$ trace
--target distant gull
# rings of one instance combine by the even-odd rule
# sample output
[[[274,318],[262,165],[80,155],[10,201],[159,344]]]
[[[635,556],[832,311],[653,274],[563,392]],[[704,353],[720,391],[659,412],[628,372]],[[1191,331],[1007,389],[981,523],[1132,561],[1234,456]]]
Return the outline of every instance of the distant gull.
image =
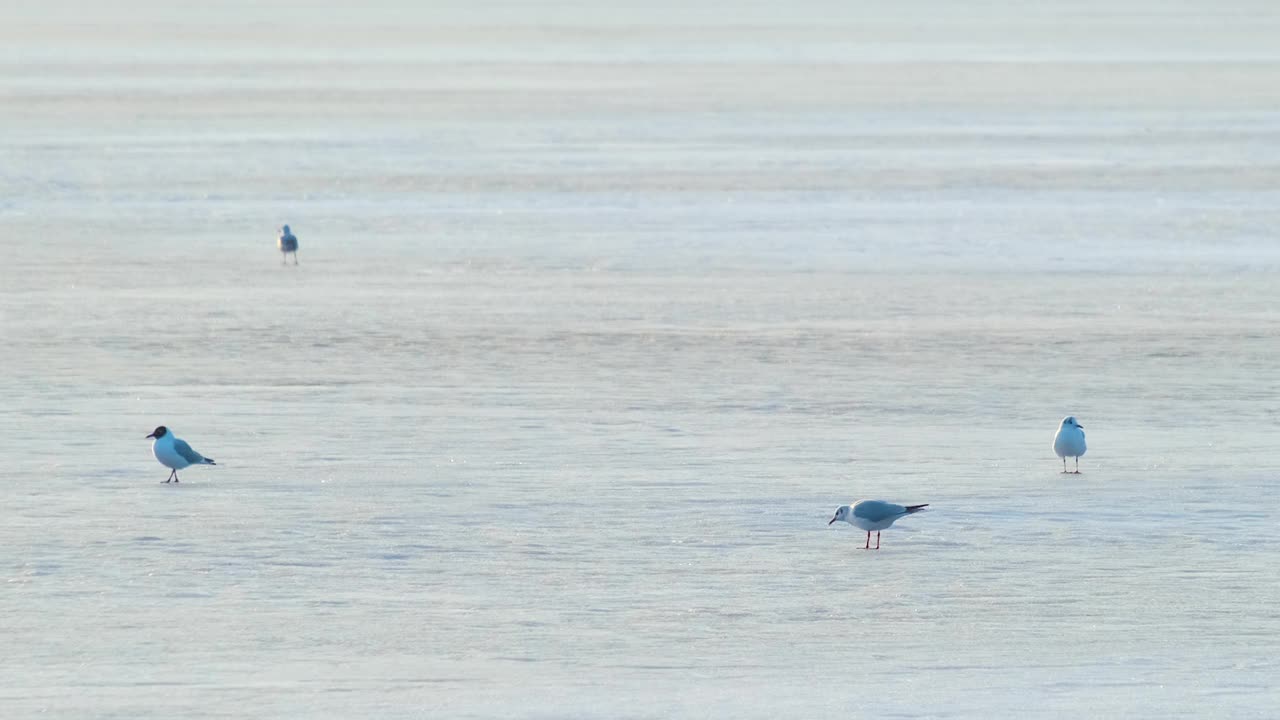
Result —
[[[867,541],[864,549],[880,549],[880,531],[889,528],[897,519],[923,510],[928,504],[905,506],[878,500],[860,500],[851,505],[843,505],[838,508],[834,517],[829,521],[828,526],[837,521],[844,521],[867,532]],[[870,536],[872,531],[876,532],[876,548],[870,548]]]
[[[278,247],[282,254],[282,264],[286,264],[288,253],[294,253],[295,265],[298,265],[297,253],[298,245],[298,241],[296,236],[292,234],[289,225],[285,224],[280,230],[278,238]]]
[[[1074,416],[1068,416],[1063,419],[1055,436],[1053,444],[1054,452],[1063,459],[1063,473],[1068,473],[1066,466],[1066,457],[1075,457],[1075,470],[1073,474],[1080,474],[1078,466],[1079,457],[1085,454],[1087,449],[1084,428],[1076,420]]]
[[[179,482],[176,472],[191,465],[202,464],[215,465],[214,459],[204,457],[192,449],[187,442],[174,436],[165,426],[159,426],[150,434],[145,437],[154,438],[153,447],[153,454],[161,464],[171,469],[171,476],[163,483]]]

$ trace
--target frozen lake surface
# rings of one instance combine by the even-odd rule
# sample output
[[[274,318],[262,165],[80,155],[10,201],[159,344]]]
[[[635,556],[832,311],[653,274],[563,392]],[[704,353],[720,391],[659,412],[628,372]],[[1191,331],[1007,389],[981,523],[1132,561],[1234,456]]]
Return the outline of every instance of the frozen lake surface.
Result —
[[[405,11],[389,1],[344,5],[230,3],[193,10],[136,0],[110,12],[87,3],[51,2],[0,9],[0,489],[0,707],[5,718],[814,717],[1273,717],[1280,704],[1280,241],[1280,15],[1271,4],[1050,3],[1011,13],[992,6],[912,3],[893,13],[848,3],[746,4],[729,16],[683,4],[547,3]],[[885,532],[880,552],[863,552],[860,530],[826,524],[836,506],[862,497],[931,505]],[[168,485],[143,436],[162,423],[218,462]],[[1050,440],[1066,413],[1088,429],[1081,476],[1062,476]],[[299,267],[281,267],[274,234],[286,222],[299,237]]]

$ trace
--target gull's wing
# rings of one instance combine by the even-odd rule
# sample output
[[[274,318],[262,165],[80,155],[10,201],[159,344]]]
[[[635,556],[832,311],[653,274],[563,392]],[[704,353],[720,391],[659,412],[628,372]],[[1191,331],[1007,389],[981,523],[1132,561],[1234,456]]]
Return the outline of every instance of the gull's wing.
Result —
[[[877,522],[908,513],[906,508],[900,505],[878,500],[863,500],[856,503],[853,508],[853,516],[873,522]]]
[[[205,458],[201,455],[192,449],[190,445],[185,441],[180,439],[174,439],[174,447],[178,454],[180,455],[190,463],[197,464],[205,462]]]

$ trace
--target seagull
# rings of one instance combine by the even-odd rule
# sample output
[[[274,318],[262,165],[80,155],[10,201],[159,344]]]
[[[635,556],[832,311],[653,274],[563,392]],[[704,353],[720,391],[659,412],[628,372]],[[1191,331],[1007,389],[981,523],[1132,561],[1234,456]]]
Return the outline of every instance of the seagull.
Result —
[[[1067,416],[1062,421],[1054,439],[1053,446],[1054,452],[1063,459],[1063,473],[1068,473],[1066,466],[1066,457],[1075,457],[1075,470],[1073,474],[1080,474],[1078,466],[1079,457],[1083,455],[1087,450],[1084,430],[1083,426],[1079,424],[1074,416]]]
[[[880,549],[880,531],[889,528],[897,519],[923,510],[928,504],[905,506],[878,500],[860,500],[851,505],[841,505],[827,525],[840,521],[844,521],[867,532],[867,542],[863,549]],[[873,548],[869,547],[871,530],[876,532],[877,545]]]
[[[282,264],[286,263],[288,253],[294,253],[295,265],[299,264],[298,263],[297,255],[298,243],[297,237],[292,234],[289,225],[285,224],[280,230],[278,241],[278,247],[282,254]]]
[[[205,457],[193,450],[187,442],[174,436],[165,426],[159,426],[150,434],[145,437],[154,438],[153,447],[153,454],[160,463],[172,470],[170,477],[163,483],[180,482],[176,474],[177,470],[196,464],[216,464],[213,459]]]

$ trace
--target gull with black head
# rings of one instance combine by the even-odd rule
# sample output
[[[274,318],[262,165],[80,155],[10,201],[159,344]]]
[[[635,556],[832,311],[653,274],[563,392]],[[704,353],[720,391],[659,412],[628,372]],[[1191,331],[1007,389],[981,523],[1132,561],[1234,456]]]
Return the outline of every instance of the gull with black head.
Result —
[[[298,246],[298,239],[291,231],[289,225],[286,224],[280,229],[278,237],[278,248],[282,254],[282,264],[286,264],[287,258],[289,253],[293,253],[295,262],[294,265],[298,264],[297,254]]]
[[[193,465],[205,464],[212,465],[216,464],[213,459],[204,457],[193,449],[187,442],[177,437],[164,426],[159,426],[150,434],[145,437],[153,439],[153,453],[156,459],[163,465],[171,469],[170,477],[163,483],[180,482],[177,476],[177,471]]]

